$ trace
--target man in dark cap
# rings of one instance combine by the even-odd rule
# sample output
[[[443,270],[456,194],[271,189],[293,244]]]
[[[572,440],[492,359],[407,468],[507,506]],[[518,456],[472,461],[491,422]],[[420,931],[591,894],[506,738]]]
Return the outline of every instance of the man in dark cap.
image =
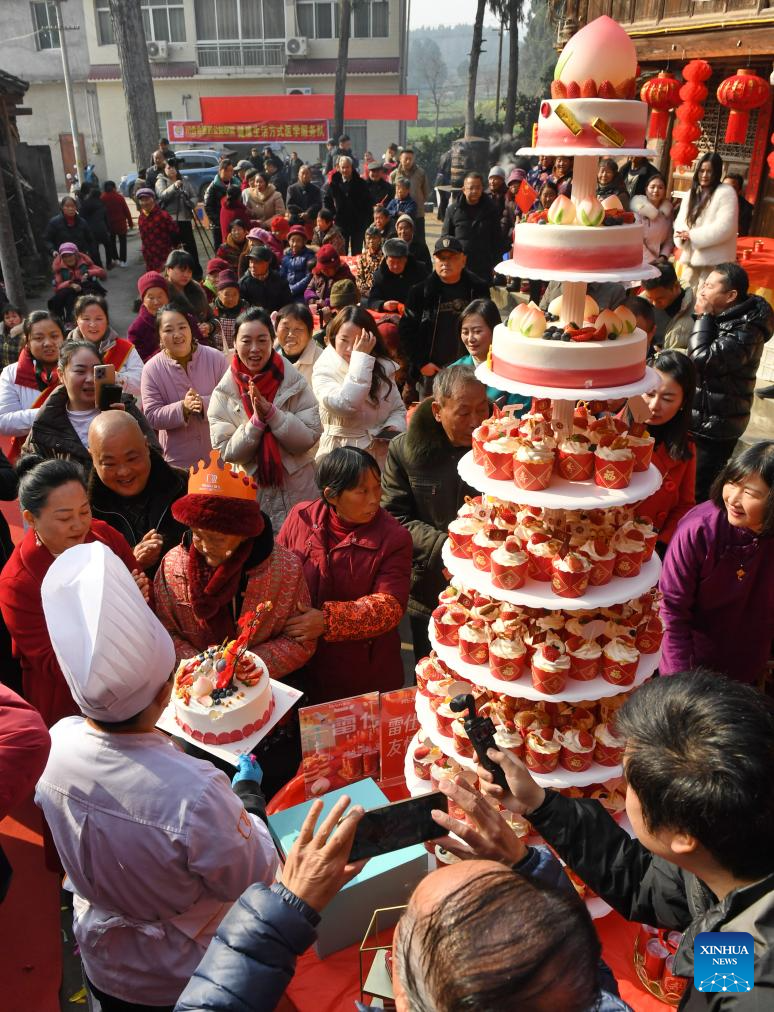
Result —
[[[417,262],[411,254],[407,243],[398,238],[390,238],[384,242],[382,249],[384,258],[374,274],[373,284],[369,296],[363,303],[369,308],[387,312],[397,312],[399,304],[406,305],[411,288],[423,281],[427,276],[425,268]]]
[[[260,306],[268,312],[273,312],[290,303],[292,299],[288,283],[274,266],[275,260],[273,252],[267,246],[253,246],[247,256],[248,268],[239,281],[240,294],[245,301],[254,306]]]
[[[369,193],[370,202],[372,206],[378,204],[387,205],[394,195],[394,187],[384,178],[384,167],[381,162],[375,161],[368,164],[368,176],[366,183]]]

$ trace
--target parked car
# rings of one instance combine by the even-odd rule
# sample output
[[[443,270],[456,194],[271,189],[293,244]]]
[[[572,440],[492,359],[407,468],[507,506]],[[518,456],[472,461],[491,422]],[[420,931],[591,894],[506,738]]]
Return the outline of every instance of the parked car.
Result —
[[[218,165],[221,157],[229,153],[208,149],[182,149],[175,152],[178,166],[182,176],[188,178],[197,194],[198,198],[201,200],[207,187],[217,173]],[[125,198],[133,195],[138,176],[136,172],[125,174],[120,180],[119,189]]]

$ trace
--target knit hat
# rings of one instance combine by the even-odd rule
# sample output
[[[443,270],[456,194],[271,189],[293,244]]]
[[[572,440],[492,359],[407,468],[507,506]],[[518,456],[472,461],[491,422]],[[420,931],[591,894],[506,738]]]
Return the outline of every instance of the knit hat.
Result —
[[[488,174],[488,178],[495,176],[504,179],[506,178],[506,174],[504,169],[501,166],[497,165],[490,169]]]
[[[410,215],[406,214],[401,214],[396,221],[396,226],[402,222],[408,222],[414,229],[415,225],[414,220]]]
[[[394,237],[385,241],[382,248],[385,257],[405,257],[409,255],[409,246],[404,240]]]
[[[350,279],[343,279],[334,283],[331,288],[330,297],[330,304],[331,308],[343,308],[343,307],[357,304],[358,300],[357,295],[357,288],[354,281]]]
[[[239,283],[235,272],[229,269],[221,271],[218,276],[216,288],[219,291],[229,288],[238,288]]]
[[[224,270],[228,270],[231,265],[225,258],[218,257],[214,257],[207,262],[206,269],[206,275],[218,274]]]
[[[58,252],[60,255],[77,254],[80,252],[76,244],[69,242],[65,242],[60,245]]]
[[[143,187],[135,192],[134,197],[136,200],[140,198],[145,196],[149,196],[156,199],[156,195],[153,189],[147,187]]]
[[[293,235],[301,235],[306,239],[307,235],[306,230],[302,225],[293,225],[289,230],[287,234],[288,238]]]
[[[522,182],[526,177],[526,173],[523,169],[515,168],[511,170],[511,171],[507,179],[508,186],[509,185],[516,182]]]
[[[341,261],[338,253],[332,244],[326,243],[321,246],[317,254],[317,265],[339,265]]]
[[[165,277],[158,272],[150,271],[140,276],[137,282],[137,287],[141,300],[150,288],[160,288],[169,296],[168,283]]]
[[[271,233],[264,229],[259,227],[255,227],[248,232],[247,237],[249,240],[265,244],[267,241],[272,239]]]
[[[147,604],[125,564],[100,541],[71,547],[56,558],[43,579],[41,590],[42,605],[51,643],[66,682],[77,705],[87,717],[106,722],[120,722],[136,716],[151,703],[175,668],[175,649],[170,636]]]
[[[276,232],[281,236],[286,236],[289,231],[290,225],[287,219],[283,216],[279,215],[275,215],[270,222],[272,232]]]
[[[257,498],[257,486],[255,481],[243,472],[235,470],[221,458],[217,450],[212,450],[206,468],[203,459],[189,469],[188,494],[172,503],[171,510],[174,518],[185,525],[226,534],[240,534],[245,537],[255,537],[262,533],[265,523]]]

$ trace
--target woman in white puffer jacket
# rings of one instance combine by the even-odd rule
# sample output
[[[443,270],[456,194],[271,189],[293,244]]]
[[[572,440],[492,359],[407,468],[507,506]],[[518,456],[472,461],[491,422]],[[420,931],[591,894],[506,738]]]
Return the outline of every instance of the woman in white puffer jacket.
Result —
[[[396,365],[390,358],[371,314],[357,305],[343,308],[329,325],[326,335],[327,347],[314,364],[312,376],[312,387],[318,403],[323,430],[317,454],[318,458],[340,446],[355,446],[368,451],[383,468],[385,462],[390,438],[406,430],[406,410],[395,382]]]
[[[674,243],[680,250],[679,262],[683,267],[680,281],[689,284],[696,293],[717,264],[737,261],[736,246],[738,226],[738,199],[734,187],[722,185],[722,159],[715,153],[702,155],[694,174],[691,189],[680,205],[674,227]]]
[[[644,258],[649,264],[661,257],[671,257],[674,248],[673,229],[674,208],[666,196],[666,183],[661,174],[652,176],[648,181],[645,194],[636,196],[631,199],[630,210],[634,212],[637,220],[643,227]]]

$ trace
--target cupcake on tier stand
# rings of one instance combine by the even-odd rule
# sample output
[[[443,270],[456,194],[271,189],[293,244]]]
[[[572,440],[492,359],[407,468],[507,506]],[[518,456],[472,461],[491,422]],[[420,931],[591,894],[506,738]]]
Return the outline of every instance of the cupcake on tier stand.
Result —
[[[515,226],[513,258],[496,268],[508,276],[561,281],[562,293],[545,314],[532,304],[516,309],[507,324],[496,327],[489,361],[475,373],[488,386],[533,397],[532,410],[524,419],[493,418],[459,464],[459,474],[482,495],[461,510],[443,550],[444,565],[454,578],[429,626],[433,655],[417,665],[417,714],[421,727],[406,756],[406,781],[412,795],[433,789],[435,780],[460,769],[475,778],[473,753],[448,707],[449,697],[471,689],[498,725],[498,743],[522,755],[541,786],[597,797],[615,817],[623,818],[622,743],[608,724],[625,695],[653,674],[659,663],[661,632],[656,589],[660,571],[653,532],[644,536],[633,506],[658,490],[662,477],[652,462],[642,425],[625,432],[620,422],[598,423],[590,402],[619,402],[652,389],[657,377],[646,365],[647,340],[627,310],[603,311],[586,295],[589,282],[610,281],[632,284],[657,273],[643,258],[642,227],[613,200],[604,206],[595,198],[598,157],[654,154],[645,148],[647,106],[634,100],[637,57],[631,40],[617,23],[603,16],[576,33],[559,57],[550,99],[542,103],[535,146],[518,154],[573,155],[572,198],[560,197],[546,215]],[[524,541],[534,520],[544,544],[561,546],[548,581]],[[593,532],[609,532],[623,549],[615,554],[615,574],[601,572],[609,553]],[[639,528],[645,551],[628,567],[628,533]],[[512,563],[505,576],[495,564],[504,526],[507,530],[503,559]],[[610,911],[598,897],[589,898],[593,917]],[[586,523],[593,535],[579,547],[576,534]],[[561,453],[578,436],[583,453]],[[489,534],[475,526],[489,512]],[[526,835],[530,827],[513,826]]]

